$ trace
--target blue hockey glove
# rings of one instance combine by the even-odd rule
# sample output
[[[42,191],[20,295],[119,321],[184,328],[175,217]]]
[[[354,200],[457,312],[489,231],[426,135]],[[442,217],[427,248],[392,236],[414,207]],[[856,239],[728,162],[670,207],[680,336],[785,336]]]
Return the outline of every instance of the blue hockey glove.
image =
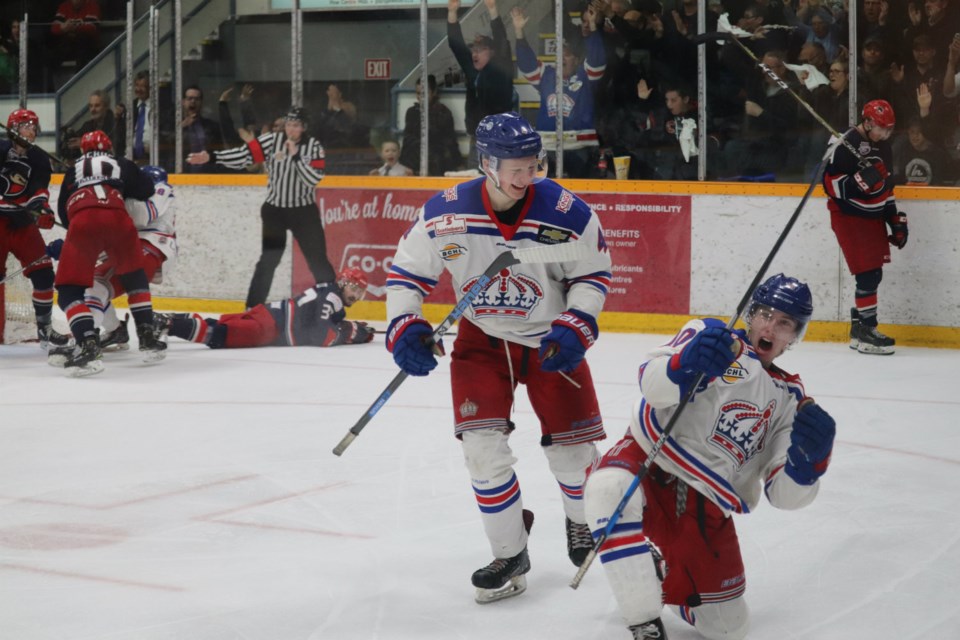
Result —
[[[799,485],[811,485],[827,471],[836,430],[834,419],[824,410],[812,402],[807,402],[799,409],[795,417],[791,435],[791,444],[787,451],[786,474]]]
[[[706,379],[722,375],[739,355],[740,349],[739,341],[731,331],[725,327],[710,326],[697,333],[683,349],[672,357],[667,368],[667,377],[678,386],[684,387],[691,382],[699,372],[704,372]]]
[[[886,217],[886,222],[890,229],[891,233],[888,237],[889,243],[899,249],[903,249],[907,242],[908,234],[907,215],[900,211]]]
[[[47,244],[45,249],[45,253],[51,258],[55,260],[59,260],[64,242],[62,239],[56,239]]]
[[[595,318],[587,313],[574,309],[569,309],[552,321],[550,332],[542,339],[539,351],[540,365],[541,369],[548,372],[571,371],[577,368],[585,357],[586,350],[594,344],[599,333]]]
[[[393,319],[388,327],[386,344],[387,348],[393,355],[395,363],[406,373],[413,376],[425,376],[437,366],[438,362],[436,356],[444,353],[442,343],[434,343],[432,338],[433,330],[430,324],[422,317],[412,314],[405,314]]]

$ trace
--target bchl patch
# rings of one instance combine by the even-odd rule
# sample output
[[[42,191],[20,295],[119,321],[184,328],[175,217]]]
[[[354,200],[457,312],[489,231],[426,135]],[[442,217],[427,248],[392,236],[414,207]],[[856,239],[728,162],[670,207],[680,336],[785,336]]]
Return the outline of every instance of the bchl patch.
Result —
[[[865,141],[861,141],[859,148],[860,155],[865,157],[872,152],[872,146],[869,142]]]
[[[440,257],[446,261],[454,261],[467,253],[467,249],[460,245],[453,243],[449,243],[440,250]]]
[[[556,206],[556,210],[565,213],[569,212],[569,211],[572,206],[574,201],[573,196],[569,191],[563,190],[559,198]]]
[[[721,381],[731,384],[744,380],[747,376],[747,372],[740,363],[735,361],[729,365],[725,373],[721,377]]]
[[[454,214],[444,214],[434,224],[434,231],[437,236],[465,233],[467,229],[467,225],[465,220],[459,218]]]
[[[443,199],[447,202],[456,201],[458,198],[458,191],[456,186],[446,189],[443,193]]]
[[[719,410],[719,414],[709,441],[732,459],[738,469],[764,448],[766,434],[769,429],[770,421],[775,411],[777,403],[774,399],[762,410],[756,404],[743,400],[735,400],[723,404]]]
[[[479,406],[468,398],[459,406],[459,413],[463,418],[476,416]]]
[[[571,231],[541,224],[538,229],[537,237],[537,241],[543,244],[558,244],[567,242],[572,235]]]

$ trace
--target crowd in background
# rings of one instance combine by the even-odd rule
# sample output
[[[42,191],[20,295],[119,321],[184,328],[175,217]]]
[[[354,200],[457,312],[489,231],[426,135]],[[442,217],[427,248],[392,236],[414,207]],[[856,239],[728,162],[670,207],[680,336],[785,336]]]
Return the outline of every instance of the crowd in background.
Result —
[[[519,6],[500,16],[496,0],[483,0],[489,19],[486,33],[463,34],[458,21],[464,12],[458,0],[448,0],[447,43],[457,59],[466,102],[466,121],[457,123],[442,99],[446,84],[432,76],[427,93],[430,110],[429,175],[475,168],[473,142],[456,145],[456,130],[470,134],[484,115],[519,108],[515,85],[529,82],[541,96],[535,119],[555,165],[553,125],[558,102],[564,110],[564,178],[614,178],[614,158],[629,157],[629,179],[696,180],[699,168],[697,22],[697,0],[600,0],[567,2],[563,42],[563,99],[554,96],[556,69],[536,29],[526,29],[528,18]],[[856,76],[858,105],[880,97],[894,104],[897,120],[893,171],[899,184],[954,185],[960,177],[960,0],[857,0],[856,70],[849,70],[849,0],[710,0],[705,20],[708,33],[727,26],[752,35],[740,41],[839,133],[849,128],[849,86]],[[706,45],[707,179],[808,182],[831,133],[733,42],[714,41]],[[311,131],[328,150],[330,173],[401,175],[420,174],[419,100],[402,115],[403,127],[378,132],[345,93],[347,83],[325,82],[325,98],[305,105],[311,116]],[[176,126],[183,128],[185,155],[200,148],[214,150],[232,147],[275,127],[286,106],[262,100],[267,89],[255,83],[223,86],[216,106],[197,85],[187,83],[180,118],[165,108],[159,121],[160,164],[172,170]],[[52,91],[58,77],[68,77],[92,59],[104,44],[101,25],[125,17],[125,2],[109,0],[39,0],[31,10],[45,30],[42,38],[31,38],[30,92]],[[108,91],[95,91],[89,98],[87,118],[61,133],[58,145],[65,158],[75,156],[79,135],[96,127],[109,133],[118,151],[134,143],[134,158],[144,163],[149,154],[148,79],[141,76],[135,105],[112,104]],[[0,34],[0,94],[17,92],[20,21],[7,18]],[[170,84],[160,84],[161,104],[173,104]],[[134,119],[135,140],[125,141],[127,117]],[[225,170],[200,166],[192,171]],[[337,171],[338,154],[345,160]]]

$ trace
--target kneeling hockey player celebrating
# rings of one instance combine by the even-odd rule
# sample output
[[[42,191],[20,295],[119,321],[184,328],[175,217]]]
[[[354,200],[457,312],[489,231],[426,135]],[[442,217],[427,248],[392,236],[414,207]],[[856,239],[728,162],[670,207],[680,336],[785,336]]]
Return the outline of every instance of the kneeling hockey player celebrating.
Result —
[[[375,333],[366,323],[346,320],[346,308],[361,300],[365,294],[368,284],[365,274],[356,267],[342,270],[335,283],[318,283],[297,297],[256,306],[243,313],[224,314],[217,320],[203,318],[196,314],[158,315],[162,330],[177,338],[205,344],[211,348],[239,348],[269,346],[317,346],[324,347],[371,342]]]
[[[634,639],[666,639],[659,612],[665,602],[706,638],[744,639],[748,629],[744,568],[732,513],[747,513],[756,507],[763,489],[770,503],[781,509],[799,509],[813,502],[830,459],[835,431],[834,419],[806,396],[800,379],[775,366],[773,360],[801,340],[813,312],[812,297],[807,285],[778,273],[757,288],[744,315],[747,329],[732,332],[718,319],[693,320],[639,368],[639,383],[643,396],[635,406],[629,433],[590,470],[584,491],[586,517],[596,537],[600,535],[693,381],[703,372],[702,382],[598,553],[611,587]]]

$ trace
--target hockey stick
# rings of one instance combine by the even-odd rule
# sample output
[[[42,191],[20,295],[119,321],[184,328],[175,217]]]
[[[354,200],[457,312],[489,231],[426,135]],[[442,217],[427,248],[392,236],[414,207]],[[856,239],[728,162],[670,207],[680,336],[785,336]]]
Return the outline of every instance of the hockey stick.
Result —
[[[619,520],[628,503],[649,471],[656,457],[668,439],[674,427],[705,376],[704,372],[699,372],[695,379],[681,399],[677,408],[666,425],[659,439],[655,442],[642,466],[634,477],[603,530],[596,539],[593,546],[587,555],[570,584],[570,588],[577,589],[590,566]],[[727,330],[731,330],[749,302],[754,291],[760,283],[767,270],[790,232],[819,180],[824,160],[815,167],[813,178],[796,209],[741,299],[734,314],[726,324]]]
[[[0,285],[4,285],[7,281],[12,279],[24,272],[26,270],[38,264],[44,260],[49,258],[48,254],[44,254],[44,255],[25,266],[3,277],[0,281]]]
[[[0,129],[5,130],[12,141],[26,148],[35,147],[44,154],[51,160],[55,162],[61,166],[70,169],[74,164],[69,164],[64,160],[53,154],[47,151],[35,143],[29,141],[22,137],[19,133],[8,128],[4,124],[0,123]]]
[[[764,63],[745,45],[732,33],[719,31],[715,32],[700,34],[692,38],[695,44],[720,41],[730,41],[734,43],[773,81],[790,95],[824,127],[830,134],[836,138],[853,154],[855,158],[860,158],[863,163],[862,154],[841,134],[829,123],[808,103],[804,100],[782,79],[769,67]]]
[[[583,242],[573,242],[553,245],[546,245],[517,249],[502,253],[496,258],[458,302],[453,310],[434,331],[431,339],[437,343],[464,313],[474,300],[487,286],[495,275],[502,270],[514,265],[520,264],[565,262],[584,258],[591,253]],[[393,379],[366,412],[348,432],[333,450],[334,455],[340,456],[404,381],[409,375],[402,370]]]

